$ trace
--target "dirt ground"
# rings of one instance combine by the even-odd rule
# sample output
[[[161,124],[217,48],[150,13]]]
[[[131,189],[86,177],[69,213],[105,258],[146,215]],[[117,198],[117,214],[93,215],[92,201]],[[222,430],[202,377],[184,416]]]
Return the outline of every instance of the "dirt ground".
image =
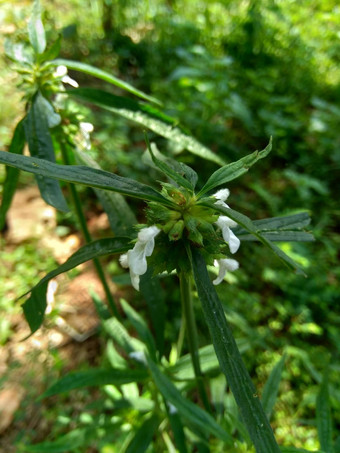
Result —
[[[91,263],[84,263],[81,267],[82,272],[72,280],[62,275],[50,282],[48,294],[49,303],[48,310],[57,309],[57,315],[32,336],[22,341],[29,333],[28,325],[21,314],[12,316],[11,325],[14,332],[0,351],[0,453],[13,453],[17,450],[13,443],[23,431],[36,432],[35,441],[43,441],[48,432],[51,424],[42,416],[49,408],[36,399],[58,375],[54,358],[57,354],[59,362],[63,363],[63,370],[71,371],[84,362],[95,364],[101,350],[101,341],[96,334],[99,321],[89,291],[93,290],[105,301],[102,288]],[[17,192],[8,216],[8,229],[6,233],[4,250],[11,250],[24,241],[38,240],[38,246],[49,250],[60,265],[83,243],[78,235],[73,234],[60,238],[55,234],[56,220],[56,212],[41,199],[37,188],[33,186]],[[106,215],[91,218],[89,227],[92,231],[108,229]]]

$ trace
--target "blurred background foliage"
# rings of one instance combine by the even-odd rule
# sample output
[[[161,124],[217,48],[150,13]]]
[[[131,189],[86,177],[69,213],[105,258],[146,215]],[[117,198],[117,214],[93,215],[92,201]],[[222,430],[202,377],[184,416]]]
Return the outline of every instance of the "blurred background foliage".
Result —
[[[255,1],[146,0],[138,2],[130,0],[56,0],[43,3],[45,25],[50,39],[63,33],[61,57],[86,62],[109,71],[162,101],[165,112],[176,118],[185,129],[229,163],[256,149],[264,148],[272,134],[274,144],[272,154],[239,180],[231,183],[230,205],[255,219],[292,213],[303,210],[311,211],[315,244],[281,244],[284,250],[300,262],[308,275],[307,279],[288,273],[263,247],[256,244],[241,247],[238,257],[242,269],[231,277],[229,286],[221,285],[219,292],[236,337],[245,341],[244,356],[252,376],[260,389],[277,359],[286,351],[287,359],[273,422],[279,441],[306,448],[317,448],[315,420],[315,399],[324,368],[330,363],[331,398],[336,426],[340,427],[340,395],[335,383],[339,382],[340,326],[339,254],[340,240],[337,229],[339,224],[340,154],[340,6],[336,0],[271,0]],[[149,183],[160,176],[147,170],[142,158],[145,147],[142,128],[106,112],[87,110],[81,110],[94,125],[92,154],[104,168]],[[16,120],[24,113],[14,73],[4,58],[0,62],[1,79],[0,96],[5,99],[0,112],[0,141],[8,144]],[[2,36],[17,40],[26,40],[26,24],[31,2],[21,1],[2,2],[0,16]],[[204,161],[158,137],[151,136],[160,149],[194,167],[203,181],[217,168],[215,164]],[[175,341],[177,332],[172,332],[171,325],[179,325],[178,310],[168,309],[167,342]],[[171,308],[178,296],[170,281],[165,284]],[[30,254],[30,247],[20,247],[10,259],[14,263],[17,255]],[[202,318],[200,322],[202,345],[209,342]],[[75,77],[82,86],[95,83],[79,73]],[[11,279],[11,271],[0,270],[1,279]],[[135,304],[143,310],[143,302],[136,299]],[[32,284],[23,278],[23,285]]]

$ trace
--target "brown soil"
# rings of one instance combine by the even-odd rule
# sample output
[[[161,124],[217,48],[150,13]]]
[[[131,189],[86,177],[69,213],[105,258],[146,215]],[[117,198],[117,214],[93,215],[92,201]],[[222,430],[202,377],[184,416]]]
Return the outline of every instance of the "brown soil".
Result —
[[[81,274],[71,280],[63,274],[55,279],[49,287],[49,309],[56,311],[58,315],[50,316],[47,324],[26,340],[22,341],[29,333],[28,325],[21,314],[12,317],[11,322],[14,332],[8,342],[0,350],[0,380],[0,453],[16,453],[15,443],[22,432],[35,433],[31,441],[43,441],[49,432],[50,424],[43,415],[48,409],[50,402],[37,402],[37,397],[60,375],[54,360],[56,350],[63,372],[75,369],[82,363],[97,364],[101,351],[101,340],[96,334],[99,321],[89,292],[91,288],[105,301],[101,285],[91,264],[86,262],[81,268]],[[56,212],[42,200],[36,187],[29,187],[17,192],[8,216],[9,229],[6,235],[5,250],[11,250],[23,241],[38,240],[39,247],[50,249],[57,262],[62,263],[81,245],[81,238],[74,234],[61,238],[55,234],[56,220]],[[91,218],[91,232],[108,228],[107,216],[98,216],[98,226],[95,217]]]

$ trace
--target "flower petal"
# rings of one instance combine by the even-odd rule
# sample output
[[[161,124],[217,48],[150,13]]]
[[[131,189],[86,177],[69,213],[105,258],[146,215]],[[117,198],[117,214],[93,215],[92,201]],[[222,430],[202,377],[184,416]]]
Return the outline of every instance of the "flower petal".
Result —
[[[239,268],[239,264],[236,260],[232,259],[220,259],[214,261],[214,265],[219,268],[219,272],[218,276],[214,281],[213,279],[213,284],[216,285],[220,284],[223,280],[228,270],[229,271],[234,271],[238,269]]]

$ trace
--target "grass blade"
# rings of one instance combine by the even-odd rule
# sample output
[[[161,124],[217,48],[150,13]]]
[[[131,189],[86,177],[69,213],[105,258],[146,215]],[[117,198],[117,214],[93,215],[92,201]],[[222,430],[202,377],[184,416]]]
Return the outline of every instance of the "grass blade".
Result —
[[[262,400],[261,398],[263,408],[267,417],[270,420],[273,408],[275,404],[279,389],[279,385],[281,380],[281,377],[285,361],[285,355],[283,355],[279,362],[275,365],[269,376],[268,380],[267,380],[262,393]]]
[[[326,453],[333,453],[334,451],[332,441],[332,422],[330,401],[327,375],[325,372],[323,378],[317,398],[316,405],[316,418],[318,435],[320,443],[321,449]]]

